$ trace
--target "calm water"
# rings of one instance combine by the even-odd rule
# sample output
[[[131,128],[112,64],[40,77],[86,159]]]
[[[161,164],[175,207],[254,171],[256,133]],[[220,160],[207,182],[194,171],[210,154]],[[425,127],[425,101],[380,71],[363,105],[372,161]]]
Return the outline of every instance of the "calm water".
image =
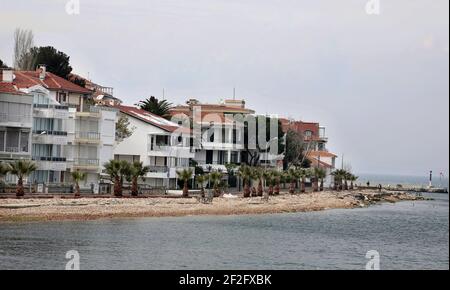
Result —
[[[369,174],[358,174],[359,178],[357,183],[365,184],[369,181],[372,185],[376,185],[381,184],[394,186],[398,184],[401,184],[405,186],[420,186],[427,187],[429,184],[429,176],[427,172],[422,176],[393,175]],[[449,181],[448,177],[440,178],[439,173],[435,173],[432,182],[433,186],[443,188],[449,188]]]
[[[81,254],[81,269],[363,269],[367,261],[364,256],[368,250],[378,250],[381,256],[381,268],[386,269],[449,269],[449,206],[448,195],[434,195],[435,201],[397,203],[379,205],[364,209],[346,210],[333,210],[321,212],[255,216],[162,218],[148,219],[106,220],[90,222],[69,222],[0,224],[0,269],[65,269],[65,252],[74,249]]]

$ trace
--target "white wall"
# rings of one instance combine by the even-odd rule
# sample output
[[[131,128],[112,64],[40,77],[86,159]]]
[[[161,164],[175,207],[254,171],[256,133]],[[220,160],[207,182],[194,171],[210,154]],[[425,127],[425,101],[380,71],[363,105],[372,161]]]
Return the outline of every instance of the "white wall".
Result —
[[[149,165],[148,146],[149,139],[148,134],[166,134],[167,132],[163,130],[144,122],[132,117],[125,115],[127,116],[131,127],[134,128],[133,134],[129,137],[117,144],[114,149],[114,155],[139,155],[141,160],[145,165]]]

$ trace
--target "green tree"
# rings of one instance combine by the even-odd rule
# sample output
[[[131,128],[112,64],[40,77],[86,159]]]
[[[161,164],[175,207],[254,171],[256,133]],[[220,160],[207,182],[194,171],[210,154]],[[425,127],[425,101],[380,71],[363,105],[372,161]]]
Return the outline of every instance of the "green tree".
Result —
[[[136,128],[130,124],[128,117],[122,114],[120,114],[120,116],[116,124],[116,134],[115,138],[118,143],[131,136],[135,130]]]
[[[287,176],[290,181],[289,192],[290,194],[294,194],[295,192],[296,185],[298,180],[298,173],[296,169],[295,168],[291,168],[286,172],[288,172]]]
[[[87,176],[87,174],[78,170],[71,173],[71,176],[75,186],[75,197],[79,197],[81,196],[79,182],[85,180]]]
[[[159,100],[153,96],[151,96],[151,97],[145,100],[141,101],[137,104],[135,105],[137,106],[141,109],[162,117],[167,119],[171,118],[170,111],[173,105],[166,100]]]
[[[213,185],[214,193],[214,197],[219,197],[221,193],[220,187],[223,177],[223,173],[218,171],[214,171],[210,173],[210,179]]]
[[[24,191],[24,179],[37,169],[37,167],[35,163],[31,161],[27,160],[18,160],[14,162],[10,162],[8,165],[9,165],[8,171],[12,174],[17,176],[18,180],[16,192],[16,197],[20,197],[24,196],[25,192]]]
[[[325,190],[324,189],[324,179],[326,178],[326,174],[327,174],[325,169],[316,167],[314,169],[314,173],[313,173],[315,180],[316,186],[317,188],[317,184],[320,180],[320,185],[318,186],[318,190],[321,191]]]
[[[138,178],[142,178],[143,182],[145,180],[145,176],[149,171],[150,173],[150,167],[148,166],[144,166],[142,162],[135,161],[132,165],[130,169],[131,173],[130,171],[132,181],[131,194],[133,196],[138,196]]]
[[[40,65],[45,65],[47,71],[52,73],[65,79],[69,79],[70,73],[72,72],[72,68],[70,65],[70,57],[63,52],[56,50],[54,47],[48,46],[44,47],[35,47],[31,49],[30,53],[33,57],[35,61],[35,69]]]
[[[256,196],[263,196],[263,190],[264,192],[263,184],[264,172],[262,168],[258,167],[254,167],[252,171],[252,178],[258,182],[256,192]]]
[[[184,197],[188,197],[189,195],[189,190],[188,183],[190,179],[191,179],[193,174],[193,171],[190,167],[189,169],[185,169],[176,171],[178,178],[182,180],[184,183],[183,188],[183,192],[182,196]]]
[[[117,160],[110,160],[110,161],[104,164],[105,171],[109,176],[114,185],[113,194],[117,197],[121,197],[122,195],[122,188],[120,170],[121,172],[121,162]]]
[[[252,176],[252,170],[249,166],[245,165],[242,165],[239,167],[238,174],[241,178],[243,182],[243,197],[246,198],[250,197],[251,192],[250,189],[250,184]]]
[[[290,129],[286,134],[286,149],[284,162],[285,164],[285,168],[296,167],[308,168],[311,166],[311,162],[306,157],[311,145],[307,145],[310,143],[304,142],[303,135],[296,131]]]
[[[196,176],[196,182],[199,187],[200,187],[201,193],[201,197],[204,198],[205,198],[205,188],[206,184],[209,180],[209,175],[207,174],[204,174]]]
[[[20,70],[34,70],[36,62],[35,55],[31,51],[34,47],[34,35],[32,30],[27,30],[16,28],[14,35],[14,56],[13,65],[15,69]]]
[[[306,179],[308,176],[308,170],[304,168],[300,168],[296,171],[298,172],[298,176],[300,180],[300,191],[301,193],[305,193],[306,191]]]
[[[5,69],[9,68],[6,63],[4,63],[0,58],[0,69]]]

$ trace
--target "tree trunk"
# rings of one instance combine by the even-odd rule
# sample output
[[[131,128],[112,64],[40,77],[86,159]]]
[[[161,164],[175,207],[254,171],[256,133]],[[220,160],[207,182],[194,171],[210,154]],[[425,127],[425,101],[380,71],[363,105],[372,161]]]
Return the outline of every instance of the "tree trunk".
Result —
[[[273,195],[274,193],[274,187],[271,185],[270,184],[268,191],[269,195]]]
[[[23,182],[23,178],[21,177],[19,177],[16,191],[16,196],[19,197],[23,197],[25,193],[24,190]]]
[[[122,189],[121,184],[120,177],[116,176],[118,177],[115,177],[114,184],[114,196],[119,197],[123,196],[122,195]]]
[[[319,187],[318,180],[317,178],[314,178],[313,185],[313,192],[317,192],[319,191]]]
[[[138,196],[138,177],[133,177],[132,181],[131,194],[131,195],[135,197]]]
[[[184,181],[183,192],[182,196],[184,197],[188,197],[189,196],[188,181]]]
[[[320,186],[320,190],[321,192],[324,191],[324,181],[325,180],[321,179]]]
[[[80,187],[78,182],[76,182],[75,187],[75,197],[77,198],[81,196],[80,191]]]
[[[295,192],[295,182],[293,181],[291,181],[289,191],[290,194],[294,194]]]
[[[258,196],[257,191],[257,190],[253,185],[251,192],[252,197],[254,197]]]
[[[305,181],[306,180],[302,179],[301,184],[301,188],[300,189],[301,193],[305,193],[306,189],[305,188]]]
[[[279,195],[280,193],[280,185],[278,182],[275,187],[274,192],[275,195]]]
[[[244,198],[246,198],[250,197],[251,191],[250,192],[250,187],[247,181],[246,183],[245,181],[244,186]]]
[[[263,195],[263,190],[262,181],[259,181],[257,191],[257,196],[258,196],[262,197]]]
[[[345,180],[344,185],[344,190],[348,190],[349,189],[347,180]]]

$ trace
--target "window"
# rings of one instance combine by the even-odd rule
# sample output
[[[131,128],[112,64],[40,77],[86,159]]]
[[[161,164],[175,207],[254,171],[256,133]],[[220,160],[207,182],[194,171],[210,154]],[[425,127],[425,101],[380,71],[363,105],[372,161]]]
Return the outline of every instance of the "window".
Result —
[[[29,141],[30,133],[28,132],[21,132],[20,137],[21,152],[29,152]]]
[[[311,138],[313,136],[313,132],[309,130],[307,130],[304,132],[304,136],[308,138]]]
[[[0,131],[0,152],[4,152],[5,150],[5,131]]]

